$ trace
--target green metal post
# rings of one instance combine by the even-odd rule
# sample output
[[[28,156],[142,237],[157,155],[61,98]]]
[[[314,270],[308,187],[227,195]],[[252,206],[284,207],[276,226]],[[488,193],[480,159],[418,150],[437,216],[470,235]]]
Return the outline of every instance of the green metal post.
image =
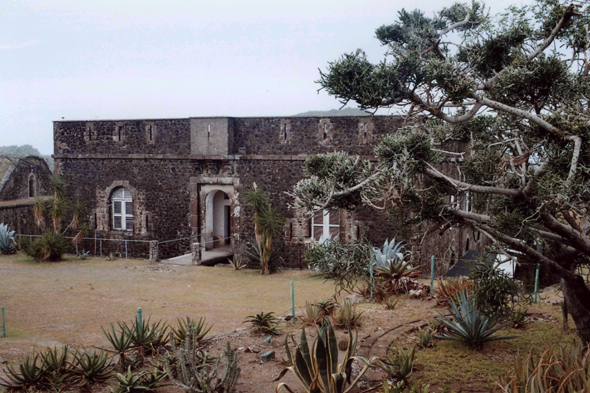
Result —
[[[294,287],[294,282],[295,281],[291,280],[291,299],[292,317],[292,321],[295,322],[295,306]]]
[[[370,288],[371,298],[373,301],[374,291],[374,266],[372,261],[370,264]]]
[[[431,279],[430,288],[430,292],[433,293],[434,289],[434,276],[435,262],[435,258],[433,254],[431,257]]]
[[[3,307],[1,307],[2,325],[2,331],[3,337],[6,337],[6,331],[5,314],[5,308]]]
[[[537,304],[538,300],[538,285],[539,279],[540,265],[538,262],[536,269],[535,279],[534,296],[534,304]]]
[[[142,309],[140,306],[137,310],[137,315],[138,325],[141,326],[142,326]]]

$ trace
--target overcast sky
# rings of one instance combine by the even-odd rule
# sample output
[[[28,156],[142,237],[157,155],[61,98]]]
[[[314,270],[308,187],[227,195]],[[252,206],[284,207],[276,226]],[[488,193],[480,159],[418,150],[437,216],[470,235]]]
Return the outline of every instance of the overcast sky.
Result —
[[[392,23],[401,8],[420,8],[429,13],[448,5],[451,1],[349,0],[234,0],[230,1],[124,0],[0,0],[0,146],[30,144],[45,154],[53,153],[52,120],[101,119],[173,118],[197,116],[286,116],[312,110],[327,110],[339,107],[338,101],[323,92],[317,93],[318,70],[344,53],[363,48],[372,61],[379,61],[385,51],[374,37],[374,30],[381,25]],[[522,4],[531,0],[494,0],[493,13],[512,3]]]

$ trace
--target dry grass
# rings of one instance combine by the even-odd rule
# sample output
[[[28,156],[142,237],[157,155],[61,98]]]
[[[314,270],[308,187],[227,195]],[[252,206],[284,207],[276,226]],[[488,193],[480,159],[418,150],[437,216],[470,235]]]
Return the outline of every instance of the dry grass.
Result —
[[[175,322],[177,317],[192,316],[203,316],[214,325],[211,334],[231,331],[242,326],[243,317],[262,311],[273,311],[279,315],[290,314],[290,281],[295,280],[296,307],[303,308],[306,302],[331,296],[334,290],[332,285],[314,277],[307,271],[285,271],[268,276],[261,276],[254,270],[235,270],[221,267],[179,266],[151,264],[146,261],[120,259],[110,262],[100,258],[90,258],[83,261],[72,258],[60,263],[36,264],[23,255],[0,256],[0,306],[5,306],[7,323],[8,337],[0,340],[0,356],[13,359],[38,344],[47,345],[66,344],[107,345],[100,328],[114,322],[134,319],[138,307],[142,307],[144,316]]]

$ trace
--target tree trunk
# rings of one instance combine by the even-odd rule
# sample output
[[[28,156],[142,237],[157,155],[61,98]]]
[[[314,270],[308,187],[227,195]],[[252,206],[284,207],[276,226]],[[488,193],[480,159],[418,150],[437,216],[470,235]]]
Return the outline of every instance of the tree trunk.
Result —
[[[568,279],[562,278],[562,287],[564,295],[564,300],[567,304],[568,310],[576,326],[578,335],[581,339],[584,346],[587,346],[590,342],[590,290],[581,275],[576,275]]]

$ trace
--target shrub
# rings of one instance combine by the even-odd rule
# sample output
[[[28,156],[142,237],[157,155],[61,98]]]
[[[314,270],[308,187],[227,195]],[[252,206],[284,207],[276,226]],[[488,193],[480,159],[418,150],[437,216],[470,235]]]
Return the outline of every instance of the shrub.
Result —
[[[488,263],[478,263],[470,269],[470,277],[474,283],[474,292],[479,309],[486,315],[491,316],[495,315],[507,317],[510,317],[515,303],[515,299],[521,291],[517,281],[510,277],[507,273]]]
[[[446,334],[434,336],[443,339],[457,340],[465,343],[474,348],[481,348],[484,343],[489,341],[510,339],[515,337],[501,336],[491,336],[496,332],[509,325],[511,321],[500,324],[497,316],[490,317],[483,314],[477,308],[476,298],[466,292],[460,292],[457,303],[449,299],[449,303],[454,321],[441,314],[439,320],[448,330]]]
[[[305,252],[304,257],[310,269],[314,270],[321,274],[326,280],[333,280],[335,284],[335,289],[337,293],[343,291],[352,291],[356,286],[359,278],[369,276],[369,268],[371,263],[373,263],[373,251],[371,246],[365,242],[359,241],[348,243],[342,243],[333,239],[328,239],[322,242],[312,244]]]
[[[97,352],[95,351],[91,353],[84,350],[77,349],[73,355],[75,361],[72,368],[72,373],[74,377],[80,379],[77,383],[78,386],[84,386],[94,384],[99,384],[107,382],[112,376],[114,366],[110,364],[110,359],[107,353],[103,351]]]
[[[61,261],[63,254],[69,249],[69,242],[62,233],[51,231],[46,231],[44,234],[36,238],[32,241],[28,242],[28,239],[24,238],[21,244],[21,247],[26,254],[38,261],[47,261],[52,262]]]
[[[320,308],[315,304],[306,302],[306,306],[302,316],[300,318],[305,324],[310,325],[318,325],[322,322],[323,318]]]
[[[296,343],[291,335],[291,341],[296,348],[294,355],[289,346],[289,334],[285,339],[285,349],[291,366],[283,370],[275,381],[279,380],[289,371],[293,372],[307,393],[345,393],[351,390],[365,373],[373,361],[378,358],[374,357],[368,360],[359,356],[353,356],[357,343],[357,336],[353,336],[351,329],[348,330],[349,341],[342,362],[338,364],[338,347],[335,332],[329,320],[325,320],[318,332],[310,348],[307,341],[305,328],[302,329],[300,343]],[[358,360],[364,365],[355,379],[351,382],[352,364],[354,360]],[[294,391],[287,384],[281,383],[276,387],[277,392],[282,388],[290,392]]]
[[[249,316],[244,319],[244,323],[249,323],[253,326],[255,331],[268,334],[275,335],[279,335],[278,322],[273,312],[266,313],[262,312],[261,313]]]

